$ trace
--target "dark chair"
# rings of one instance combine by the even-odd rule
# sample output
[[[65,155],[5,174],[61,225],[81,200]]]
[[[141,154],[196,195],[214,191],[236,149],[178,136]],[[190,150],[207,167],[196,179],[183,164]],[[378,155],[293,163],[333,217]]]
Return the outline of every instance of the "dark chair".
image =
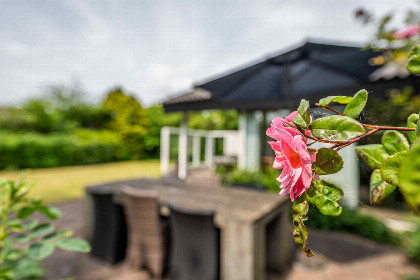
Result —
[[[128,225],[128,241],[127,256],[126,263],[131,268],[138,269],[145,268],[153,275],[154,279],[159,279],[166,274],[167,269],[168,257],[167,249],[168,245],[168,238],[167,219],[160,217],[159,212],[160,207],[159,204],[158,192],[151,190],[141,190],[126,186],[122,189],[122,197]]]
[[[86,188],[87,200],[87,209],[85,218],[87,219],[87,236],[92,248],[91,254],[95,256],[107,261],[113,264],[118,262],[124,260],[127,243],[127,233],[125,217],[123,207],[117,204],[113,200],[113,191],[114,185],[108,184],[89,187]]]
[[[214,215],[213,211],[204,211],[186,210],[170,205],[171,242],[170,275],[170,280],[219,280],[220,254],[220,231],[214,226]]]

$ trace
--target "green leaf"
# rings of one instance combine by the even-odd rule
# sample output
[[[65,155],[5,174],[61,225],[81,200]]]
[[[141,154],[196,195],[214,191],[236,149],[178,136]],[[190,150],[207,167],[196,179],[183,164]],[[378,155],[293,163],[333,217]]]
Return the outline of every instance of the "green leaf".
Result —
[[[66,250],[72,251],[81,252],[85,253],[90,252],[91,249],[89,243],[84,240],[77,238],[65,238],[60,240],[59,240],[55,245],[60,248]]]
[[[407,67],[408,71],[414,74],[416,74],[420,73],[420,47],[418,46],[414,46],[411,50],[408,57],[408,62]]]
[[[352,97],[344,96],[329,96],[325,98],[319,100],[319,104],[324,107],[329,105],[329,104],[333,102],[341,104],[345,104],[349,103],[352,99]]]
[[[417,137],[419,137],[420,135],[420,121],[417,122],[417,123],[415,132]],[[419,113],[420,115],[420,112]]]
[[[45,215],[47,217],[51,219],[56,219],[62,216],[62,213],[58,208],[45,206],[40,206],[39,208],[38,206],[38,211],[39,211]]]
[[[359,156],[373,169],[377,169],[381,168],[382,164],[389,156],[382,144],[371,144],[369,145],[364,145],[356,147],[355,149]]]
[[[410,59],[409,60],[407,66],[408,71],[414,74],[419,74],[420,72],[420,56],[416,56],[418,57],[414,57]]]
[[[357,118],[363,110],[367,102],[368,95],[367,91],[363,89],[357,92],[352,99],[347,105],[344,110],[343,114],[352,118]]]
[[[413,144],[405,159],[403,161],[401,165],[399,177],[400,183],[400,190],[405,198],[407,202],[417,214],[420,214],[420,151],[420,141]]]
[[[402,162],[407,156],[408,152],[407,151],[403,151],[388,157],[384,162],[380,170],[382,179],[387,182],[394,185],[399,186],[399,175],[400,167]]]
[[[33,207],[24,207],[19,210],[17,218],[18,217],[20,219],[24,219],[30,216],[35,212],[35,208]]]
[[[355,138],[364,134],[365,130],[363,126],[358,122],[350,117],[337,115],[325,117],[315,120],[311,123],[311,131],[314,136],[332,141],[344,141]]]
[[[370,200],[371,204],[379,204],[382,200],[390,195],[396,188],[395,186],[387,183],[387,182],[382,179],[379,169],[375,169],[372,173],[371,175],[370,184]]]
[[[28,223],[23,224],[24,229],[27,230],[32,230],[34,227],[38,225],[38,221],[36,220],[31,220],[27,222]]]
[[[342,169],[343,165],[343,161],[341,157],[338,153],[337,151],[326,148],[321,148],[316,155],[316,161],[313,165],[315,172],[320,175],[324,175],[336,173],[340,171]]]
[[[419,114],[412,114],[408,117],[407,122],[407,127],[412,128],[416,128],[417,131],[418,122],[419,118]],[[417,137],[417,135],[415,131],[408,131],[407,134],[409,139],[411,143],[414,143],[416,141]]]
[[[16,238],[16,242],[25,243],[30,241],[31,239],[32,238],[28,235],[22,234],[18,234],[17,236],[16,234],[15,240]]]
[[[304,222],[307,218],[306,215],[309,209],[309,205],[305,198],[305,195],[302,195],[296,199],[293,203],[292,209],[293,229],[293,235],[295,243],[297,247],[305,252],[308,257],[313,256],[313,252],[307,246],[307,242],[308,234],[305,224],[304,226]]]
[[[310,121],[310,115],[308,111],[309,107],[309,101],[302,99],[299,107],[297,110],[297,114],[296,115],[293,119],[293,123],[294,123],[299,127],[303,128],[304,129],[308,129]]]
[[[402,151],[406,150],[405,151],[409,150],[409,143],[407,139],[403,134],[399,132],[394,130],[390,130],[385,132],[382,138],[382,144],[385,149],[389,155],[392,155],[396,153]]]
[[[28,251],[28,255],[32,258],[36,260],[43,260],[54,252],[54,247],[52,244],[44,243],[34,243],[32,244],[31,244]]]
[[[306,191],[307,199],[311,204],[315,205],[322,214],[327,215],[336,216],[340,215],[342,211],[342,207],[337,202],[343,198],[343,192],[340,188],[329,182],[322,180],[317,179],[313,179],[312,182],[311,187]]]
[[[41,223],[32,229],[31,234],[30,234],[32,238],[35,238],[43,236],[52,232],[54,229],[53,225],[52,225],[48,223]]]
[[[62,230],[64,231],[60,231],[52,233],[51,233],[43,237],[43,241],[47,242],[54,241],[55,241],[60,238],[68,237],[72,236],[73,232],[68,230]]]

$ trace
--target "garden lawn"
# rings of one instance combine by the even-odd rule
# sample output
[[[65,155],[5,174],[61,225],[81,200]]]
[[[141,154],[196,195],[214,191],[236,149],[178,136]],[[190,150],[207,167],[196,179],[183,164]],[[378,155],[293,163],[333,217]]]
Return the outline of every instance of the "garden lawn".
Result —
[[[42,198],[46,202],[59,202],[72,200],[84,196],[84,187],[87,185],[114,181],[119,180],[143,177],[158,177],[160,173],[159,168],[159,160],[144,160],[140,161],[132,161],[81,166],[61,167],[56,168],[34,169],[28,171],[26,176],[26,182],[36,184],[30,191],[30,196]],[[19,178],[24,171],[0,171],[0,178],[13,179]]]

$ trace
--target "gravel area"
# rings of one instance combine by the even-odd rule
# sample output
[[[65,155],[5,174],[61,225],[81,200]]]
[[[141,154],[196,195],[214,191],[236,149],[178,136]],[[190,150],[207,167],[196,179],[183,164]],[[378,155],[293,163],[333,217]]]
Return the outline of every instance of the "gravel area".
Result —
[[[299,280],[303,279],[320,280],[354,280],[384,280],[403,279],[407,275],[418,273],[418,267],[408,262],[404,253],[397,248],[382,245],[366,239],[346,233],[310,231],[310,246],[316,255],[309,259],[299,252],[295,263],[286,275],[271,275],[268,280]],[[47,280],[63,279],[69,277],[73,277],[77,280],[99,280],[110,279],[127,280],[131,279],[148,280],[146,273],[129,271],[121,264],[111,266],[87,254],[81,254],[57,250],[54,255],[46,260],[45,265],[47,272]],[[70,229],[74,231],[76,236],[83,237],[83,200],[79,200],[57,205],[64,213],[63,217],[55,224],[58,229]]]

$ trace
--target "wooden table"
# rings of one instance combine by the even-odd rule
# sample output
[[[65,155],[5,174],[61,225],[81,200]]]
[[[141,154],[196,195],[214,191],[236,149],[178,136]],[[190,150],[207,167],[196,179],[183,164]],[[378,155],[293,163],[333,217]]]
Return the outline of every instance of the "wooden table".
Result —
[[[289,219],[290,213],[290,205],[287,198],[274,194],[253,190],[237,188],[211,187],[202,187],[150,179],[142,179],[123,182],[121,184],[143,189],[149,189],[158,191],[162,205],[173,204],[188,209],[205,210],[215,210],[215,223],[221,230],[221,280],[266,280],[266,270],[285,270],[290,263],[292,246],[291,231]],[[118,197],[118,190],[115,196]]]

